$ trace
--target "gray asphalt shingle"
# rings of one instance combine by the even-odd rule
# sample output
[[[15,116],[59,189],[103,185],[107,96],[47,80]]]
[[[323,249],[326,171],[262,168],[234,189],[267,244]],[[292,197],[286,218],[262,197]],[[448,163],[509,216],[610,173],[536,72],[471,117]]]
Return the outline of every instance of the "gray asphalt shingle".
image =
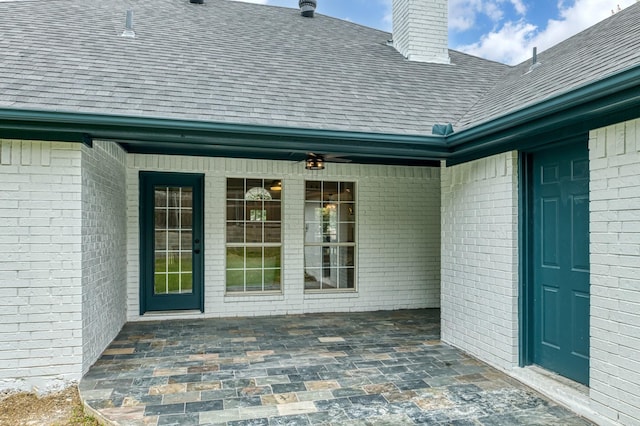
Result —
[[[450,50],[452,65],[408,62],[387,42],[392,34],[318,14],[312,19],[300,17],[299,10],[221,0],[206,0],[204,5],[190,4],[188,0],[34,0],[0,2],[0,107],[94,113],[232,123],[400,134],[430,135],[433,124],[453,123],[456,130],[467,128],[565,92],[640,63],[640,4],[634,5],[539,55],[540,66],[529,73],[530,62],[511,67]],[[136,38],[121,37],[127,9],[133,9]]]
[[[526,61],[515,67],[491,90],[455,125],[457,129],[470,127],[563,93],[621,71],[628,68],[640,65],[640,4],[636,3],[620,12],[547,50],[538,55],[538,66],[531,71],[531,61]]]
[[[432,124],[457,121],[510,67],[451,51],[452,65],[409,63],[394,49],[386,44],[391,34],[317,14],[313,19],[300,17],[299,10],[218,0],[207,0],[204,5],[194,5],[185,0],[106,1],[49,0],[0,3],[0,107],[55,110],[199,120],[218,122],[405,134],[430,134]],[[127,8],[134,9],[135,39],[121,37]]]

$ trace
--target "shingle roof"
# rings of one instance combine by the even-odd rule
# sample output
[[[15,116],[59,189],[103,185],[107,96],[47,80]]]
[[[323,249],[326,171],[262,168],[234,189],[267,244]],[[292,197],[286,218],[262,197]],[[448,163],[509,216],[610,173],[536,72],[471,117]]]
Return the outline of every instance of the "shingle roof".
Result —
[[[640,4],[636,3],[620,12],[547,50],[538,55],[538,66],[531,70],[532,61],[524,62],[515,67],[492,89],[459,121],[455,125],[456,129],[466,128],[522,108],[574,89],[585,84],[590,83],[630,67],[640,65]]]
[[[49,0],[0,3],[0,107],[141,116],[306,128],[405,134],[430,134],[433,123],[456,122],[510,68],[504,65],[451,51],[452,66],[407,62],[394,48],[386,44],[391,34],[318,14],[312,19],[300,17],[299,10],[219,0],[206,0],[204,5],[190,4],[188,0]],[[136,38],[121,37],[127,8],[133,9]]]
[[[453,123],[456,131],[468,129],[640,64],[640,4],[636,4],[537,56],[541,65],[530,72],[530,62],[511,67],[450,50],[452,65],[407,62],[394,48],[387,45],[391,34],[315,13],[314,19],[300,17],[299,10],[221,0],[206,0],[204,5],[195,5],[186,0],[33,0],[29,1],[0,2],[0,108],[98,114],[199,121],[211,123],[259,125],[399,135],[430,135],[433,124]],[[133,9],[136,38],[122,37],[126,9]]]

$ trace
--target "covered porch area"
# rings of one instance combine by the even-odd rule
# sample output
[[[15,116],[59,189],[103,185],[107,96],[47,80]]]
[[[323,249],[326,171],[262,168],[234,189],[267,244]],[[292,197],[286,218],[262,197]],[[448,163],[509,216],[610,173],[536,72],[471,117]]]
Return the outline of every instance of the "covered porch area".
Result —
[[[390,311],[161,321],[128,323],[80,383],[81,396],[86,405],[103,420],[120,425],[400,425],[426,424],[485,425],[541,425],[545,424],[586,425],[590,423],[487,365],[440,341],[440,312],[436,309]]]

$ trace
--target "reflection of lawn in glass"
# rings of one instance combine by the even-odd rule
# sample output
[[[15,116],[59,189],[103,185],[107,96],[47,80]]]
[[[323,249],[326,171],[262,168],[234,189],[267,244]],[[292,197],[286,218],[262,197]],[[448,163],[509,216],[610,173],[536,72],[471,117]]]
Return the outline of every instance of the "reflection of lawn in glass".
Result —
[[[156,272],[155,276],[154,289],[154,294],[183,293],[192,293],[192,260],[183,258],[181,264],[182,267],[180,271],[180,263],[176,260],[168,263],[168,270],[169,274],[164,273],[165,271],[165,259],[157,259],[155,263]],[[180,274],[182,277],[182,284],[180,287]]]
[[[264,268],[280,268],[280,248],[265,248],[264,265],[262,262],[262,248],[247,248],[246,265],[245,263],[244,248],[240,247],[227,248],[227,269],[260,269],[264,266]]]
[[[280,290],[280,248],[265,248],[265,255],[272,255],[264,259],[264,270],[263,268],[261,248],[247,248],[246,267],[245,264],[244,249],[240,247],[238,248],[228,248],[227,253],[227,277],[226,284],[227,292],[245,292],[245,267],[246,269],[246,291],[267,291]],[[264,290],[262,286],[263,276],[264,272]]]

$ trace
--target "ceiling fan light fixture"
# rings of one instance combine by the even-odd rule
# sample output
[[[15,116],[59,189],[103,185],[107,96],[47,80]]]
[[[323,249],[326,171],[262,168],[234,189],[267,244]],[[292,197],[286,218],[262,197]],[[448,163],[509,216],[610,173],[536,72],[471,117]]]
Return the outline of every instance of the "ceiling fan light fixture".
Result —
[[[268,188],[272,191],[281,191],[282,189],[282,181],[280,180],[274,180],[273,182],[272,180],[270,187]]]
[[[306,159],[305,166],[306,170],[323,170],[325,167],[324,162],[324,158],[321,156],[313,154],[309,154]]]

